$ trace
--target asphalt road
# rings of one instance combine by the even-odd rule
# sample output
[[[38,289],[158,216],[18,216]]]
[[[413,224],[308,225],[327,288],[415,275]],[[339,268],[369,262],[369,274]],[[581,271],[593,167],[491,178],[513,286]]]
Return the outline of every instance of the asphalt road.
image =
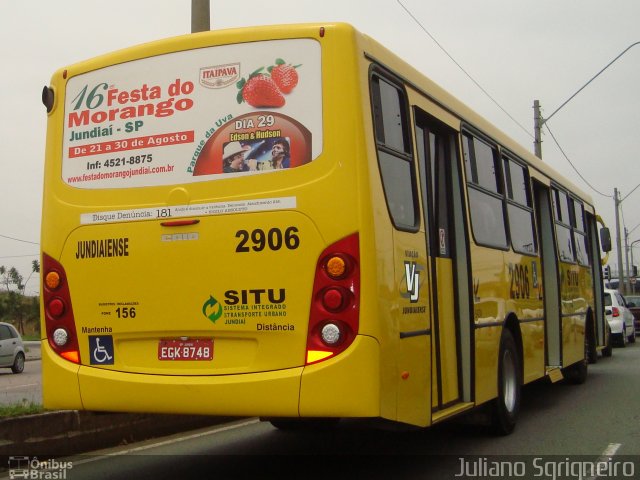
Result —
[[[624,348],[615,348],[613,357],[589,366],[589,379],[581,386],[539,382],[525,387],[520,420],[514,434],[504,437],[495,437],[476,424],[468,422],[455,422],[424,430],[402,431],[371,428],[356,421],[344,421],[333,431],[283,432],[253,418],[205,429],[60,460],[68,463],[67,479],[124,479],[215,478],[219,479],[268,478],[383,478],[387,479],[524,478],[550,479],[563,478],[640,478],[640,411],[637,406],[640,395],[640,342]],[[602,461],[618,469],[617,474],[594,476],[579,470]],[[510,474],[486,475],[473,474],[473,469],[489,467],[499,461],[502,467],[516,470]],[[472,471],[458,477],[463,464]],[[559,475],[561,469],[574,469],[567,475]]]
[[[29,403],[42,404],[41,368],[40,353],[40,342],[24,342],[27,352],[24,372],[20,374],[13,374],[10,368],[0,369],[0,405],[6,405],[20,403]]]

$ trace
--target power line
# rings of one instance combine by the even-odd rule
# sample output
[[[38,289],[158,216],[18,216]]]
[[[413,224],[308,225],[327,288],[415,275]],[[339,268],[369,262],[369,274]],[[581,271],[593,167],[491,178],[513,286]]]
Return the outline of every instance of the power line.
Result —
[[[417,24],[435,43],[453,62],[489,99],[504,113],[530,137],[533,138],[533,136],[526,127],[525,127],[519,122],[488,93],[460,64],[454,58],[438,41],[410,11],[400,0],[396,1]]]
[[[562,148],[553,133],[550,129],[548,124],[546,122],[545,125],[556,145],[564,157],[568,162],[576,173],[592,190],[600,195],[608,198],[612,198],[613,196],[602,193],[589,183],[585,178],[579,171],[572,162]]]
[[[32,254],[30,255],[22,255],[4,256],[0,256],[0,259],[19,258],[32,257],[39,257],[40,254]]]
[[[41,245],[38,243],[29,241],[16,238],[0,234],[0,237],[8,239],[15,241],[31,244],[36,245]]]

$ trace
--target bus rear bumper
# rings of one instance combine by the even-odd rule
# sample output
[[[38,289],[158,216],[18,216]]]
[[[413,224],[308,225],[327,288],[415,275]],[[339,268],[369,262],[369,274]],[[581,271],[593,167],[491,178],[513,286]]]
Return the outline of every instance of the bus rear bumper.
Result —
[[[130,373],[76,365],[58,357],[47,345],[43,350],[43,376],[46,380],[43,390],[45,408],[122,412],[196,414],[210,415],[283,417],[310,416],[370,417],[379,415],[378,358],[378,343],[370,337],[358,337],[352,346],[338,357],[313,365],[275,371],[234,375],[196,376],[185,376]]]

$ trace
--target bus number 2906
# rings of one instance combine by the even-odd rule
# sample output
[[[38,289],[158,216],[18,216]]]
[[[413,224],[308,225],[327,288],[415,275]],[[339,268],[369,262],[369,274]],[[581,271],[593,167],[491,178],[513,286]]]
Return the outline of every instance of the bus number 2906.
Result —
[[[252,251],[259,252],[267,248],[274,251],[280,250],[283,247],[290,250],[294,250],[298,248],[300,244],[300,239],[298,235],[298,228],[291,226],[282,231],[280,228],[271,228],[266,232],[261,229],[255,229],[250,232],[246,230],[241,230],[237,231],[235,237],[240,239],[236,248],[236,252],[243,253]]]

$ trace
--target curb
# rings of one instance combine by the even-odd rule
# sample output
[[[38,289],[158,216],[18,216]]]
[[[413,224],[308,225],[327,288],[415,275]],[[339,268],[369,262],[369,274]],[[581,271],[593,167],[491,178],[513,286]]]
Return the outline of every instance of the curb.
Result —
[[[223,417],[192,415],[95,412],[90,411],[64,410],[17,417],[0,418],[0,457],[17,456],[33,457],[38,456],[55,457],[68,456],[164,436],[233,421],[237,417]],[[40,351],[40,342],[25,342],[26,361],[41,360]],[[5,465],[0,462],[0,473]]]
[[[219,417],[192,415],[107,413],[71,410],[73,411],[57,411],[19,417],[13,417],[0,420],[0,456],[67,456],[144,440],[232,421],[235,417]]]

